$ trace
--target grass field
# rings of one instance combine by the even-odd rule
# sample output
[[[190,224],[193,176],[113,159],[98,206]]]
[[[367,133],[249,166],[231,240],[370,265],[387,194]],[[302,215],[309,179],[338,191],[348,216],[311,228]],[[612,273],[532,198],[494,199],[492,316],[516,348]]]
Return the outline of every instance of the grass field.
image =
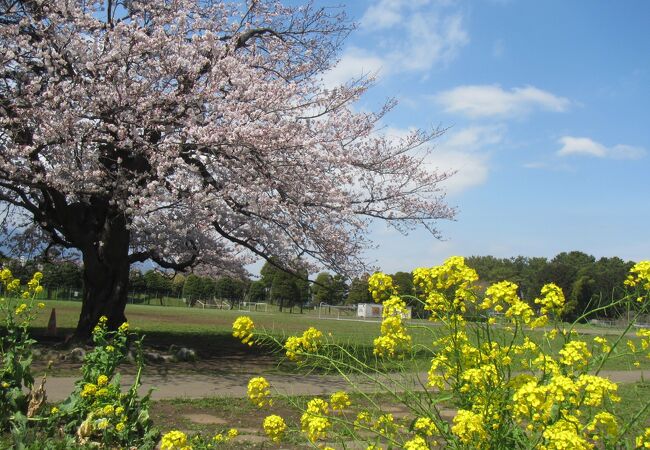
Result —
[[[259,353],[259,349],[250,350],[231,337],[232,323],[239,315],[249,315],[255,322],[257,329],[263,329],[279,337],[302,333],[308,326],[315,326],[336,343],[357,349],[371,357],[373,340],[381,333],[379,321],[319,319],[317,312],[307,310],[304,314],[284,312],[265,312],[140,305],[128,304],[126,310],[126,315],[133,329],[146,335],[146,343],[151,346],[163,348],[172,344],[194,348],[202,358],[213,358],[226,354],[250,351]],[[57,324],[61,335],[72,333],[79,315],[81,303],[72,301],[47,301],[45,309],[34,323],[36,334],[42,333],[46,328],[51,309],[56,308]],[[439,337],[442,330],[436,325],[424,320],[410,320],[409,328],[414,344],[420,349],[415,358],[421,361],[412,367],[422,367],[431,356],[431,352],[427,350],[433,338]],[[622,330],[611,328],[598,329],[591,326],[578,327],[578,332],[584,333],[584,339],[590,341],[595,335],[606,335],[612,342]],[[631,357],[612,358],[605,367],[609,369],[633,369]],[[534,331],[531,336],[539,343],[545,343],[542,331]],[[641,364],[641,368],[650,368],[650,359],[646,358]],[[555,351],[559,350],[560,343],[558,339],[550,346]]]

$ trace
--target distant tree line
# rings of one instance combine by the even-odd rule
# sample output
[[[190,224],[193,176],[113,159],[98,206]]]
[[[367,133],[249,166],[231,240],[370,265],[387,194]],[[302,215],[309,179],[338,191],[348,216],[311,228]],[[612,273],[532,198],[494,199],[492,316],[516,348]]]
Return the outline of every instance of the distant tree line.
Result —
[[[623,283],[634,262],[626,261],[616,257],[597,259],[593,256],[579,251],[561,252],[552,259],[538,257],[530,258],[521,256],[512,258],[497,258],[490,256],[473,256],[466,259],[467,264],[478,272],[480,278],[483,283],[492,283],[505,280],[513,281],[519,285],[521,297],[531,303],[540,293],[540,289],[544,284],[552,282],[561,287],[567,300],[567,311],[564,319],[573,320],[601,305],[609,304],[612,300],[621,297],[624,287]],[[618,317],[622,311],[608,310],[598,314],[602,317]]]
[[[348,305],[373,302],[368,290],[368,274],[349,280],[338,274],[318,273],[312,284],[308,280],[309,275],[306,270],[295,273],[288,273],[267,262],[262,268],[260,280],[202,276],[194,274],[171,274],[155,269],[145,270],[131,270],[129,280],[129,295],[133,301],[160,300],[162,305],[165,297],[183,298],[190,306],[198,301],[227,300],[233,307],[240,302],[265,302],[278,305],[280,310],[316,306],[322,303],[333,305]],[[568,303],[566,319],[571,320],[622,295],[623,283],[633,263],[614,257],[597,259],[593,256],[579,251],[561,252],[553,258],[519,256],[508,258],[498,258],[491,256],[472,256],[466,258],[467,264],[478,272],[482,286],[505,280],[515,282],[519,287],[521,297],[532,303],[545,283],[553,282],[562,288]],[[82,267],[77,263],[68,261],[46,262],[24,261],[0,257],[0,264],[10,267],[14,275],[24,280],[29,279],[37,269],[44,273],[43,284],[50,299],[58,291],[70,292],[81,291],[83,286]],[[410,273],[402,271],[391,275],[401,295],[417,296]],[[416,317],[425,315],[420,305],[414,298],[408,301]],[[622,311],[608,310],[598,315],[602,317],[618,317]]]

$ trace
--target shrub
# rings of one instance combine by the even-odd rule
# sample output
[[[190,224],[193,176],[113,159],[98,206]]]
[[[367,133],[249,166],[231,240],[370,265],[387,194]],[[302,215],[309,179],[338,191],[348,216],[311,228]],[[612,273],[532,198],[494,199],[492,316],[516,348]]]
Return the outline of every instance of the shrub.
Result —
[[[301,430],[309,442],[320,447],[336,439],[345,446],[351,441],[368,442],[368,449],[388,448],[427,449],[440,445],[454,449],[554,449],[631,448],[649,446],[650,428],[635,438],[631,432],[641,426],[650,406],[650,399],[631,419],[623,420],[617,413],[617,384],[599,374],[608,359],[622,356],[647,357],[650,344],[650,330],[639,330],[636,342],[625,339],[636,318],[650,309],[650,263],[644,261],[634,266],[626,283],[630,289],[626,296],[591,313],[625,305],[633,314],[632,321],[620,336],[610,340],[599,336],[587,340],[577,336],[573,324],[560,323],[565,306],[564,294],[555,284],[544,285],[539,296],[531,305],[519,298],[517,285],[510,282],[495,283],[482,294],[478,288],[478,275],[459,257],[452,257],[439,267],[415,269],[413,279],[419,295],[409,299],[418,301],[430,314],[431,325],[414,325],[430,333],[429,351],[434,355],[428,368],[428,378],[418,393],[406,376],[401,381],[395,373],[385,374],[380,365],[372,366],[312,328],[301,336],[290,336],[285,342],[255,327],[250,318],[238,318],[235,334],[257,345],[274,344],[285,351],[288,359],[307,367],[328,367],[339,372],[350,384],[350,390],[364,396],[360,381],[374,383],[375,389],[403,405],[409,412],[407,417],[396,418],[367,396],[369,407],[352,418],[329,409],[326,400],[316,398],[308,402],[301,419]],[[374,342],[374,354],[381,360],[412,358],[416,350],[403,317],[407,304],[388,275],[378,273],[369,278],[369,288],[374,300],[383,302],[383,319],[379,335]],[[456,410],[451,420],[443,419],[442,409],[451,406]],[[280,433],[269,434],[276,442],[285,433]],[[329,400],[338,404],[342,393]],[[263,405],[272,403],[266,393]],[[247,325],[245,334],[240,332],[243,322]],[[468,321],[469,315],[480,320]],[[253,403],[261,404],[256,396]]]

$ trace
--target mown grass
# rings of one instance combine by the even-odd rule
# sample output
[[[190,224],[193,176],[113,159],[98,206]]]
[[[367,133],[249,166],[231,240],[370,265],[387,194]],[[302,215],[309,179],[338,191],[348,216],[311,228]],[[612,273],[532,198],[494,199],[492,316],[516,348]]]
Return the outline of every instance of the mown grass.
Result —
[[[173,344],[192,348],[198,351],[200,358],[212,358],[235,353],[273,353],[273,348],[247,348],[231,337],[232,323],[235,318],[243,314],[251,316],[258,330],[264,330],[280,339],[293,334],[299,334],[311,325],[321,330],[330,342],[343,346],[365,362],[376,365],[372,352],[373,341],[380,333],[379,321],[320,319],[313,312],[304,314],[283,312],[244,311],[128,304],[126,310],[126,315],[133,329],[146,336],[146,344],[152,347],[166,348]],[[424,367],[433,354],[430,349],[432,340],[442,336],[444,332],[441,327],[428,321],[415,319],[409,322],[409,329],[416,351],[410,359],[395,364],[381,365],[387,369],[401,365],[412,370],[419,370]],[[79,301],[46,301],[46,307],[33,324],[35,335],[42,335],[46,329],[51,309],[56,309],[56,317],[60,335],[71,334],[77,322],[81,305]],[[633,370],[639,368],[650,369],[650,358],[641,358],[639,367],[634,366],[635,359],[629,356],[614,356],[603,367],[612,370]],[[595,336],[604,335],[612,344],[622,329],[606,328],[601,330],[579,326],[575,330],[589,343]],[[530,333],[532,339],[555,355],[561,347],[561,338],[549,342],[544,336],[544,331],[537,330]],[[494,330],[495,339],[503,338],[505,332],[497,326]],[[634,333],[630,333],[629,339],[637,341]],[[619,344],[622,350],[625,346],[625,340]],[[290,370],[294,365],[288,365],[286,370]]]

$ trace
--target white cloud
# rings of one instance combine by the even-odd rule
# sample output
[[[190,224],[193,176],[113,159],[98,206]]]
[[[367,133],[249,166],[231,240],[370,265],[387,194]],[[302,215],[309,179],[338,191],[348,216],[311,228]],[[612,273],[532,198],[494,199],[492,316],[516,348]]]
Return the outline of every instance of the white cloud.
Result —
[[[450,172],[455,171],[456,173],[448,179],[441,183],[443,190],[451,195],[456,195],[468,189],[482,184],[487,181],[489,173],[489,148],[502,142],[505,131],[504,126],[473,126],[455,131],[450,131],[431,143],[434,148],[425,158],[423,163],[427,169],[432,170]],[[388,137],[397,140],[405,138],[412,130],[388,127],[381,132]]]
[[[551,93],[532,86],[527,86],[519,88],[514,88],[509,91],[505,90],[498,85],[465,85],[434,95],[434,101],[443,106],[447,112],[461,114],[471,118],[490,117],[509,117],[525,115],[536,109],[558,112],[566,111],[571,103],[568,99],[557,96]]]
[[[646,155],[646,150],[640,147],[619,144],[611,147],[607,147],[587,137],[562,136],[558,141],[563,146],[555,153],[562,157],[574,155],[577,156],[588,156],[600,158],[625,159],[640,159]]]
[[[442,186],[449,194],[453,195],[482,184],[487,181],[489,173],[489,158],[488,151],[489,147],[501,143],[506,129],[501,126],[471,126],[449,134],[441,138],[440,142],[435,144],[435,148],[427,158],[426,163],[433,168],[448,171],[457,171],[454,175],[444,182]]]
[[[382,0],[375,5],[370,6],[365,12],[361,20],[362,25],[364,28],[377,29],[382,29],[389,28],[399,23],[402,19],[402,10],[405,2],[401,0]]]
[[[368,7],[361,19],[361,24],[364,29],[377,30],[387,29],[399,24],[403,21],[405,16],[417,9],[430,3],[428,0],[381,0],[376,4]]]
[[[366,76],[380,76],[384,70],[385,61],[380,58],[369,53],[362,49],[351,47],[345,52],[336,66],[324,74],[323,81],[326,86],[331,88],[345,83],[351,80]]]
[[[327,86],[332,87],[363,75],[374,74],[380,71],[383,77],[406,72],[426,72],[435,66],[447,64],[456,57],[460,49],[469,42],[469,36],[464,26],[463,16],[458,13],[446,13],[442,11],[443,1],[433,2],[429,0],[382,0],[378,3],[368,8],[361,20],[362,29],[367,35],[367,40],[374,43],[374,50],[355,47],[347,48],[337,65],[324,75],[324,81]]]
[[[446,64],[455,58],[459,50],[469,42],[469,37],[463,25],[463,18],[459,13],[442,17],[437,14],[420,14],[413,14],[404,22],[404,30],[406,39],[393,46],[392,50],[388,55],[389,60],[396,71],[427,71],[437,64]]]

